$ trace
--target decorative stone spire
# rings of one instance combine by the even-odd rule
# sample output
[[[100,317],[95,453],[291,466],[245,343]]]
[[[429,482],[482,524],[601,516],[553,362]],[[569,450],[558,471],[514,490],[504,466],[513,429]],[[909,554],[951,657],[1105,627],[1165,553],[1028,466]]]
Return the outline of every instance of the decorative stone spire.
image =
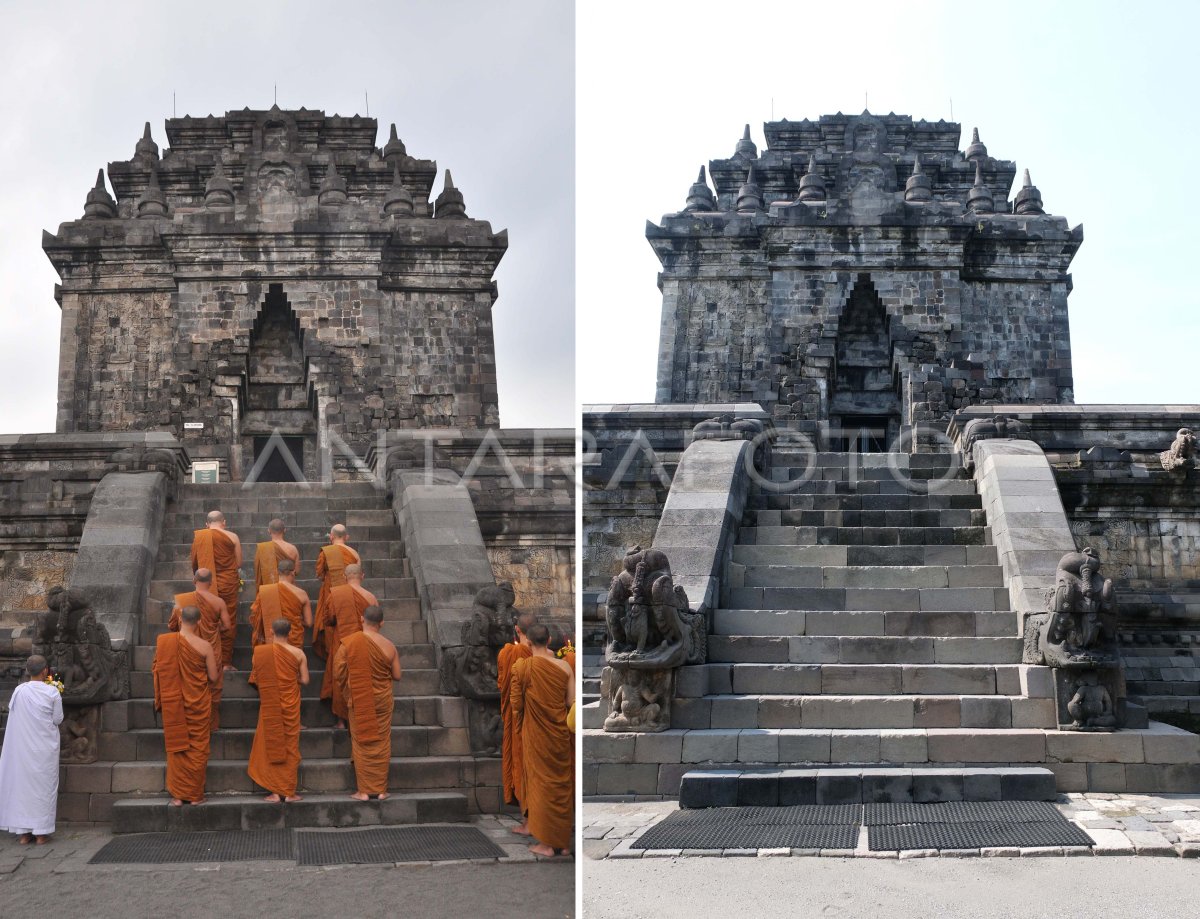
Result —
[[[117,205],[106,189],[104,171],[102,167],[98,172],[95,186],[87,193],[84,210],[84,219],[102,219],[115,218],[117,214]]]
[[[446,169],[444,187],[435,202],[435,219],[467,219],[463,195],[453,184],[450,171]]]
[[[414,212],[415,204],[413,196],[402,182],[398,162],[394,167],[394,175],[393,182],[384,197],[383,212],[385,216],[401,217],[412,216]]]
[[[144,218],[163,217],[167,216],[168,210],[167,202],[159,184],[157,168],[152,166],[150,171],[148,185],[138,200],[136,205],[138,218]]]
[[[801,179],[799,185],[798,202],[821,202],[826,200],[827,195],[824,177],[818,172],[814,153],[810,155],[807,171]]]
[[[750,132],[750,125],[746,124],[742,138],[737,144],[734,156],[742,156],[749,159],[756,159],[758,154],[756,146],[751,139]]]
[[[764,206],[764,201],[759,186],[755,183],[753,166],[749,167],[745,183],[739,189],[735,207],[739,213],[751,213],[762,210]]]
[[[337,172],[335,161],[331,154],[329,164],[318,190],[318,206],[339,206],[347,203],[347,183]]]
[[[206,208],[226,208],[234,206],[235,196],[233,185],[224,173],[219,159],[215,162],[213,172],[207,181],[205,187],[204,204]]]
[[[914,155],[914,165],[912,173],[906,182],[904,196],[904,200],[909,203],[924,203],[932,200],[932,190],[931,179],[923,172],[919,151]]]
[[[1017,215],[1041,215],[1045,213],[1040,192],[1031,182],[1029,170],[1025,168],[1022,186],[1015,197],[1014,210]]]
[[[158,162],[159,156],[159,149],[156,143],[152,140],[150,122],[146,121],[144,128],[144,132],[142,137],[135,146],[135,159],[142,158],[148,158]]]
[[[977,161],[974,187],[968,192],[967,201],[967,207],[969,211],[981,214],[990,214],[994,212],[994,198],[984,183],[982,173],[981,163]]]
[[[690,187],[688,195],[685,201],[685,211],[716,211],[716,200],[707,183],[705,167],[701,165],[696,183]]]
[[[383,149],[383,155],[386,159],[390,159],[395,156],[407,156],[405,145],[399,140],[395,123],[392,123],[390,127],[390,137]]]
[[[967,148],[964,155],[966,160],[970,162],[975,162],[987,157],[987,147],[980,141],[978,129],[973,127],[972,138],[972,142]]]

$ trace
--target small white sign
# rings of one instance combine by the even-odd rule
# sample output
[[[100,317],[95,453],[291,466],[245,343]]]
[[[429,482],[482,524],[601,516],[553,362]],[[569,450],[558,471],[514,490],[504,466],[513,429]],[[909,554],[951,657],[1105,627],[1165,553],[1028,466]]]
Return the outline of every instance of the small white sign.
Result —
[[[200,484],[211,484],[219,482],[219,461],[197,461],[192,463],[191,472],[191,479],[193,483]]]
[[[184,422],[184,430],[203,430],[205,426],[204,422]]]

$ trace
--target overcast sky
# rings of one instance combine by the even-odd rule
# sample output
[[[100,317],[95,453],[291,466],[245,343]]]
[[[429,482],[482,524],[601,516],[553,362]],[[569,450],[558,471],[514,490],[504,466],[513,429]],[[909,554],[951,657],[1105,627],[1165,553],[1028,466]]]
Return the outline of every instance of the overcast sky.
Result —
[[[52,296],[57,275],[41,250],[41,231],[79,217],[98,167],[131,157],[146,120],[160,149],[166,147],[164,120],[172,115],[172,92],[179,116],[271,107],[276,83],[280,107],[322,109],[328,114],[366,114],[365,90],[384,143],[393,120],[410,154],[450,168],[471,215],[509,232],[509,249],[496,274],[500,294],[494,309],[501,423],[505,427],[574,425],[574,34],[572,5],[558,0],[406,0],[350,5],[325,2],[205,2],[201,4],[0,0],[0,394],[0,433],[54,430],[60,312]]]
[[[745,122],[761,151],[765,120],[862,112],[866,92],[870,111],[951,120],[963,124],[962,150],[976,125],[991,155],[1029,169],[1049,212],[1085,226],[1085,240],[1072,265],[1074,289],[1069,301],[1077,402],[1199,403],[1200,297],[1197,292],[1196,159],[1200,154],[1195,73],[1200,4],[1156,2],[873,3],[759,2],[743,7],[701,2],[631,2],[581,3],[578,13],[579,392],[582,403],[653,401],[661,302],[655,279],[660,266],[644,238],[644,223],[680,209],[701,162],[731,156]]]

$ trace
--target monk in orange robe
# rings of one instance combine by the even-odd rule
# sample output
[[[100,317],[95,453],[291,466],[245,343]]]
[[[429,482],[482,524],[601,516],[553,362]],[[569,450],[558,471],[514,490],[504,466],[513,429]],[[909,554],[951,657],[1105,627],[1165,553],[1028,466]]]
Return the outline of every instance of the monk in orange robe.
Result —
[[[334,676],[331,665],[341,644],[352,634],[362,630],[363,614],[367,607],[378,604],[377,598],[361,586],[362,572],[360,565],[347,565],[344,571],[347,583],[331,589],[326,619],[320,632],[314,626],[314,648],[324,648],[327,664],[323,679],[320,697],[331,701],[332,710],[337,720],[336,727],[345,728],[348,714],[346,699]]]
[[[502,778],[504,801],[511,804],[520,802],[524,815],[524,799],[523,755],[510,700],[512,666],[516,661],[529,657],[531,652],[527,641],[523,640],[526,632],[537,620],[533,613],[523,612],[518,617],[514,627],[515,639],[500,650],[497,661],[497,683],[500,694],[501,714],[503,730],[502,749]],[[521,825],[514,831],[521,835],[528,835],[527,822],[523,820]]]
[[[538,842],[528,848],[536,855],[547,857],[568,854],[573,830],[574,776],[574,750],[573,737],[566,722],[568,711],[574,700],[574,680],[569,666],[549,650],[549,631],[545,625],[535,624],[526,633],[532,655],[515,663],[512,669],[511,704],[521,736],[524,765],[525,800],[529,831]]]
[[[254,561],[255,582],[257,587],[269,583],[276,583],[278,579],[278,563],[284,559],[290,559],[294,564],[297,576],[300,568],[300,557],[297,548],[285,539],[286,528],[282,519],[274,518],[268,524],[269,541],[257,543]]]
[[[341,645],[333,662],[336,680],[347,701],[351,735],[352,757],[356,778],[356,792],[350,796],[363,801],[376,794],[380,800],[387,799],[391,746],[391,725],[394,702],[393,685],[402,675],[399,655],[394,644],[380,633],[384,613],[378,605],[371,605],[363,613],[363,629],[349,636]]]
[[[158,637],[152,671],[156,712],[161,711],[166,758],[166,787],[171,796],[171,806],[181,806],[185,800],[198,805],[205,800],[205,779],[210,747],[211,686],[217,683],[221,673],[216,653],[211,644],[200,637],[197,630],[202,615],[196,606],[190,605],[181,610],[179,633],[163,633]]]
[[[304,653],[289,642],[291,623],[287,618],[278,618],[272,621],[273,641],[255,647],[251,675],[260,695],[258,720],[247,771],[251,779],[270,793],[263,799],[271,803],[300,801],[302,797],[296,794],[300,749],[299,745],[301,686],[309,684],[309,674]]]
[[[167,628],[172,631],[180,631],[182,626],[182,610],[192,606],[199,610],[200,618],[196,630],[199,637],[211,645],[218,658],[222,657],[223,636],[229,626],[231,615],[223,600],[213,590],[213,573],[209,570],[201,567],[193,575],[194,591],[176,595],[173,609]],[[223,669],[211,692],[211,732],[219,729],[219,709],[223,688]]]
[[[347,544],[348,532],[344,525],[339,524],[332,527],[329,536],[330,544],[322,548],[316,562],[316,574],[322,581],[315,614],[315,630],[320,630],[325,617],[330,589],[346,583],[344,570],[347,565],[354,564],[362,565],[359,554]]]
[[[278,561],[278,582],[258,585],[250,616],[252,646],[268,643],[267,624],[281,618],[287,619],[291,625],[288,641],[293,647],[303,648],[305,628],[313,625],[313,617],[310,599],[305,591],[295,585],[295,563],[289,557]]]
[[[195,531],[191,553],[191,563],[193,571],[204,568],[213,572],[215,580],[215,589],[230,611],[230,625],[223,631],[221,652],[223,669],[233,670],[232,660],[238,608],[238,597],[241,585],[240,567],[242,563],[242,547],[237,535],[226,529],[225,517],[218,509],[207,514],[206,527]]]

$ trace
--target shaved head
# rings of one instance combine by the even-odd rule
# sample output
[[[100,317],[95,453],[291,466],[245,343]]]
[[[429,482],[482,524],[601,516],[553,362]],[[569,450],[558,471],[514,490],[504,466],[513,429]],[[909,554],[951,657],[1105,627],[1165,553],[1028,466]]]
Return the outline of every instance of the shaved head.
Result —
[[[362,567],[358,564],[352,563],[344,567],[344,573],[346,578],[361,577],[363,573]]]
[[[534,613],[526,611],[519,614],[516,620],[515,626],[523,633],[528,634],[530,628],[538,623],[538,619]]]
[[[32,655],[27,661],[25,669],[28,675],[32,677],[39,676],[47,670],[48,666],[48,661],[43,655]]]
[[[194,575],[194,580],[196,583],[211,584],[213,579],[213,575],[211,570],[204,568],[198,568]]]
[[[545,625],[538,623],[534,623],[525,634],[533,646],[543,648],[548,646],[550,637],[549,629]]]
[[[220,523],[225,523],[225,518],[223,513],[218,510],[213,510],[207,514],[206,518],[207,524]]]
[[[291,624],[287,618],[278,618],[272,624],[272,631],[274,635],[281,638],[285,638],[289,636],[291,629]]]
[[[268,524],[268,531],[272,534],[282,535],[285,531],[285,525],[282,519],[278,518],[274,518]]]
[[[186,606],[181,611],[181,620],[190,625],[196,625],[200,619],[200,612],[197,606]]]
[[[283,558],[278,561],[277,569],[279,573],[287,575],[293,573],[295,569],[295,562],[291,559]]]
[[[342,524],[335,524],[330,531],[330,537],[336,539],[346,539],[348,536],[347,528]]]
[[[383,612],[380,606],[376,605],[369,605],[363,612],[363,617],[365,621],[379,626],[383,620]]]

